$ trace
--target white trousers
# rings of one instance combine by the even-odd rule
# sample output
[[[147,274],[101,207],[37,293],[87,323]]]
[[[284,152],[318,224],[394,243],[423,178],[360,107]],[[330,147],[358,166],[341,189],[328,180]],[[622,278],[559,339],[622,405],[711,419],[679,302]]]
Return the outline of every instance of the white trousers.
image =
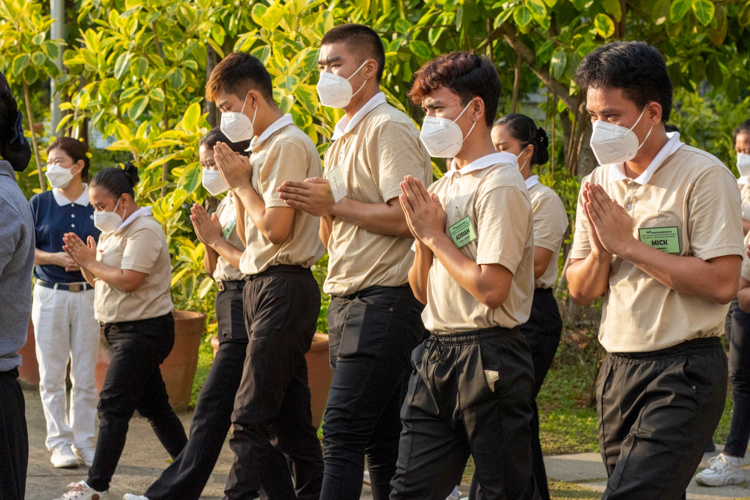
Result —
[[[95,382],[95,369],[99,353],[100,326],[94,317],[94,290],[75,292],[46,288],[35,285],[33,295],[32,318],[36,342],[36,352],[40,374],[40,391],[47,427],[46,447],[50,450],[68,443],[82,449],[95,447],[95,420],[98,395]],[[70,359],[72,388],[70,399],[70,413],[67,407],[66,382],[67,366]]]

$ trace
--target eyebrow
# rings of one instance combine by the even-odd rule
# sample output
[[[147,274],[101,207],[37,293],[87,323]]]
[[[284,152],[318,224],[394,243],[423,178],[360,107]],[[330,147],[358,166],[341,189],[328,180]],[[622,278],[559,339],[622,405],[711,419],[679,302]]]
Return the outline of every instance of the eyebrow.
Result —
[[[423,107],[429,108],[433,108],[439,106],[443,106],[444,104],[442,101],[438,100],[431,100],[426,103],[423,103]]]
[[[594,111],[587,107],[587,112],[591,114],[613,114],[618,112],[617,110],[609,108],[603,110],[598,112]]]
[[[339,56],[333,55],[335,56],[330,56],[326,58],[322,58],[318,60],[318,65],[324,65],[328,63],[329,64],[333,62],[336,62],[341,60],[341,56]]]

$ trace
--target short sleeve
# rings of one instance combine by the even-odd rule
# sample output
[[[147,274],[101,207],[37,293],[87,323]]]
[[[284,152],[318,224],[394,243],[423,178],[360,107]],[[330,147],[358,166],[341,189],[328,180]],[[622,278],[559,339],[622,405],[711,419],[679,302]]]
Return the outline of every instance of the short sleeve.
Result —
[[[516,187],[511,186],[493,187],[486,192],[479,194],[475,211],[475,217],[477,228],[477,264],[500,264],[514,274],[523,257],[529,233],[529,226],[532,222],[530,202],[526,194]]]
[[[372,175],[382,197],[385,202],[397,197],[401,194],[400,184],[406,175],[411,175],[422,182],[426,187],[431,184],[432,178],[427,178],[425,164],[429,162],[426,151],[420,141],[416,130],[410,130],[406,124],[394,122],[386,122],[376,126],[365,142],[366,152],[369,163],[373,169]]]
[[[746,252],[748,246],[750,243],[750,232],[745,236],[744,243],[743,254],[742,258],[743,258],[741,273],[741,277],[747,281],[750,281],[750,257],[749,259]]]
[[[150,275],[162,249],[163,236],[158,234],[153,228],[147,226],[136,228],[129,236],[128,234],[121,262],[121,270],[132,270],[148,274]]]
[[[586,183],[591,182],[590,175],[582,179],[577,205],[574,236],[572,247],[570,253],[570,259],[585,259],[591,252],[591,246],[589,238],[589,232],[588,223],[583,208],[583,198],[582,194]]]
[[[743,255],[743,235],[741,217],[741,198],[735,180],[729,171],[722,165],[706,170],[695,182],[689,201],[689,214],[688,226],[692,251],[693,255],[705,260],[728,255]]]
[[[308,176],[308,169],[310,161],[307,152],[302,146],[289,141],[279,141],[272,145],[260,170],[258,182],[260,193],[266,207],[289,207],[287,203],[279,197],[278,187],[285,181],[294,181],[303,182]]]
[[[532,202],[534,231],[534,246],[543,248],[553,252],[557,251],[564,237],[567,226],[567,216],[562,202],[556,194],[552,193],[546,193],[533,203]]]

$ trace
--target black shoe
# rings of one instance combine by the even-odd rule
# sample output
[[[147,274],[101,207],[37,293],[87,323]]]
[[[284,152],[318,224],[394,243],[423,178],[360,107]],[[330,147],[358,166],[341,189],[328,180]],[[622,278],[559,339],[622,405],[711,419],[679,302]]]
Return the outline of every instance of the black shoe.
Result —
[[[712,453],[716,451],[716,447],[714,442],[712,439],[707,448],[705,452],[706,453]]]

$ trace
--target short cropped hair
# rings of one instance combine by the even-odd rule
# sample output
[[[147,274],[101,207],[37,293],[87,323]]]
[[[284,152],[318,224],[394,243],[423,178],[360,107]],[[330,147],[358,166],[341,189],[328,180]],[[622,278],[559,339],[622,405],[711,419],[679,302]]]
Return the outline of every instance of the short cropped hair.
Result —
[[[484,101],[485,111],[485,121],[487,126],[491,126],[496,115],[501,91],[501,86],[497,71],[489,59],[485,56],[480,56],[470,52],[454,52],[449,54],[442,55],[425,64],[416,72],[411,90],[408,95],[415,104],[420,105],[428,94],[442,86],[449,89],[460,97],[463,106],[475,97],[479,97]]]
[[[249,156],[249,152],[246,151],[250,146],[250,140],[235,142],[231,142],[222,131],[218,128],[211,129],[199,142],[199,147],[204,146],[211,151],[219,142],[226,144],[229,148],[243,156]]]
[[[241,99],[245,98],[249,90],[256,90],[270,103],[273,99],[273,92],[271,76],[258,58],[242,52],[232,52],[213,69],[206,85],[206,97],[208,101],[214,102],[219,92],[225,92],[233,94]]]
[[[328,45],[338,43],[345,43],[348,50],[364,59],[374,59],[378,66],[376,78],[379,83],[381,80],[385,64],[385,52],[382,41],[377,33],[370,27],[359,24],[343,24],[333,28],[325,33],[321,41],[321,45]]]
[[[585,92],[590,88],[608,87],[621,89],[625,97],[636,104],[639,109],[645,109],[649,102],[658,102],[662,108],[662,121],[667,123],[672,109],[673,87],[663,57],[657,49],[644,42],[632,41],[619,41],[606,44],[596,49],[584,57],[576,70],[574,79]]]

